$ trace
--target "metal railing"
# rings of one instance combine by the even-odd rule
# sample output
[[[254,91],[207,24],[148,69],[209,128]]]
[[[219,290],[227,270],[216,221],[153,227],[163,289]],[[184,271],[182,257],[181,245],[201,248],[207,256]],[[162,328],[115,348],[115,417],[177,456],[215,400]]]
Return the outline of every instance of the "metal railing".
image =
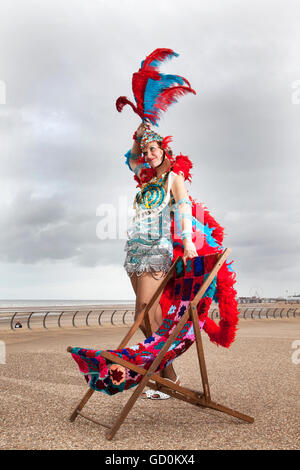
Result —
[[[83,326],[88,327],[110,325],[114,326],[119,325],[132,325],[134,320],[134,308],[101,308],[81,309],[77,307],[67,307],[63,310],[56,306],[54,309],[44,309],[26,310],[25,308],[12,312],[7,311],[4,313],[0,309],[0,330],[4,328],[9,328],[14,331],[18,323],[30,330],[41,327],[45,329],[56,327],[62,328],[64,326],[77,328]],[[257,307],[252,307],[239,305],[240,318],[245,319],[274,319],[293,318],[300,317],[300,307],[269,307],[263,306]],[[220,319],[219,308],[211,306],[209,313],[209,317],[215,320]]]
[[[295,318],[300,316],[300,307],[242,307],[239,304],[238,309],[240,313],[238,318],[249,319],[267,319],[274,318],[272,319],[281,318]],[[216,319],[220,318],[219,310],[220,309],[216,308],[211,309],[209,314],[212,319]]]
[[[64,326],[74,327],[75,328],[84,326],[88,327],[109,325],[123,325],[132,324],[134,319],[134,308],[122,309],[113,309],[109,308],[82,310],[77,308],[73,310],[69,309],[33,310],[34,311],[19,310],[11,312],[0,313],[0,330],[8,327],[12,330],[18,329],[18,323],[22,328],[25,327],[30,330],[41,327],[45,329],[56,327],[62,328]]]

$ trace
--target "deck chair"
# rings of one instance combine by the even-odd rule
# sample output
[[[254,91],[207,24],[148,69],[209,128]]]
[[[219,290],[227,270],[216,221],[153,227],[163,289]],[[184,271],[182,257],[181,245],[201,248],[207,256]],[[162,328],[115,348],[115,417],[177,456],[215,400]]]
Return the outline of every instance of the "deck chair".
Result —
[[[198,407],[210,408],[233,416],[249,423],[253,423],[253,418],[215,402],[211,400],[210,391],[201,336],[201,330],[206,320],[205,301],[207,297],[212,298],[216,292],[216,283],[218,272],[231,251],[227,249],[222,252],[188,259],[185,267],[181,256],[177,257],[163,281],[149,302],[145,307],[116,350],[95,350],[68,346],[67,350],[77,363],[89,386],[88,390],[69,418],[73,422],[79,416],[87,419],[108,429],[106,436],[109,441],[113,438],[146,386],[152,389],[161,391],[176,399],[182,400]],[[203,391],[193,390],[174,383],[162,377],[158,374],[162,369],[172,363],[177,357],[185,352],[195,341],[203,387]],[[103,423],[83,413],[82,409],[96,390],[112,395],[134,387],[134,391],[114,423],[110,425]],[[148,312],[171,278],[174,278],[174,290],[170,306],[161,326],[156,332],[151,332]],[[145,325],[148,337],[145,341],[130,347],[126,346],[143,321]]]

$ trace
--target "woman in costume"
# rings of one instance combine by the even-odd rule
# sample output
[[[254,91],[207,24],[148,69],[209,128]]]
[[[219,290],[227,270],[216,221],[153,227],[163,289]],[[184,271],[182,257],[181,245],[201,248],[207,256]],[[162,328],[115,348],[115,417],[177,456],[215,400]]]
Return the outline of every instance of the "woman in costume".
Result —
[[[128,238],[125,248],[127,254],[124,266],[130,278],[136,297],[136,305],[135,318],[140,314],[144,306],[148,304],[153,295],[168,272],[171,266],[173,258],[173,239],[171,231],[171,221],[174,211],[177,211],[181,225],[180,236],[184,247],[183,260],[185,264],[187,259],[197,256],[196,248],[191,238],[192,230],[192,222],[191,201],[185,185],[185,179],[190,175],[185,173],[192,165],[180,165],[172,156],[168,145],[169,139],[164,139],[158,134],[151,130],[147,123],[141,123],[134,135],[135,140],[131,151],[126,154],[128,166],[135,174],[140,183],[148,179],[141,187],[135,198],[134,206],[136,212],[128,231]],[[157,330],[162,322],[162,313],[159,296],[149,311],[149,316],[152,332]],[[178,378],[171,364],[162,371],[164,377],[179,384],[179,376]],[[169,395],[148,389],[143,398],[162,399],[169,398]],[[145,326],[141,324],[141,329],[146,336]],[[143,158],[145,163],[139,163]],[[147,167],[150,171],[144,172]]]
[[[164,138],[150,129],[151,124],[157,126],[161,114],[181,96],[190,92],[195,93],[186,79],[180,76],[163,74],[158,71],[159,66],[163,61],[179,55],[170,49],[161,49],[154,51],[142,61],[139,71],[133,74],[132,87],[136,105],[123,96],[118,98],[116,106],[119,113],[127,103],[141,118],[142,122],[134,134],[134,145],[125,155],[128,168],[135,173],[135,178],[140,189],[136,196],[134,204],[136,214],[128,231],[128,238],[125,249],[127,253],[124,266],[130,278],[136,297],[136,317],[148,303],[170,269],[173,259],[174,236],[171,232],[172,218],[178,208],[180,220],[179,236],[181,236],[184,250],[183,257],[184,261],[197,255],[196,247],[192,241],[192,220],[191,202],[184,180],[191,177],[189,171],[192,165],[187,157],[179,156],[175,160],[169,147],[170,137]],[[156,331],[162,322],[162,310],[159,297],[148,312],[152,331]],[[163,370],[164,377],[178,383],[178,379],[171,364]],[[168,398],[168,395],[148,390],[146,398]],[[145,326],[141,324],[141,329],[146,336]]]
[[[132,89],[136,104],[130,102],[126,96],[120,96],[116,102],[117,109],[120,113],[125,105],[129,105],[142,121],[134,135],[134,142],[131,150],[126,153],[126,163],[131,171],[135,173],[134,178],[140,190],[136,196],[134,204],[136,212],[128,231],[128,238],[125,248],[127,254],[124,265],[129,276],[136,295],[136,317],[149,301],[177,257],[182,256],[185,264],[186,259],[222,251],[223,228],[217,223],[204,206],[190,197],[185,185],[186,180],[190,182],[192,164],[188,157],[180,154],[173,158],[169,145],[172,137],[162,137],[151,129],[150,125],[157,126],[161,115],[165,111],[182,96],[189,93],[195,93],[187,79],[178,75],[161,74],[158,69],[161,62],[179,55],[170,49],[161,48],[154,51],[142,61],[140,69],[132,76]],[[204,328],[211,340],[228,348],[234,339],[238,314],[234,288],[235,274],[227,262],[219,277],[218,295],[214,300],[219,302],[221,319],[218,325],[207,315]],[[169,282],[161,296],[152,307],[149,313],[152,331],[156,330],[165,314],[165,310],[173,283]],[[171,365],[163,370],[164,377],[175,382],[179,380]],[[207,314],[212,299],[205,301]],[[153,398],[167,398],[156,394]],[[148,391],[147,397],[151,397],[152,391]],[[143,324],[141,330],[146,334]]]

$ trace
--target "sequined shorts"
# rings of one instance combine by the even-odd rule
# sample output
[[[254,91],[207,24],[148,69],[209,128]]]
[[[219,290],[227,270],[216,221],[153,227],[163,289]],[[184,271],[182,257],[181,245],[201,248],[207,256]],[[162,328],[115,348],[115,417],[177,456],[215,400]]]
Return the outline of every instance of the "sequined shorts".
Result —
[[[173,251],[172,242],[166,239],[160,239],[159,241],[146,245],[136,240],[127,240],[127,242],[124,249],[127,253],[124,264],[124,266],[130,278],[134,274],[141,276],[147,272],[151,273],[152,277],[157,280],[164,278],[168,272],[172,264]]]

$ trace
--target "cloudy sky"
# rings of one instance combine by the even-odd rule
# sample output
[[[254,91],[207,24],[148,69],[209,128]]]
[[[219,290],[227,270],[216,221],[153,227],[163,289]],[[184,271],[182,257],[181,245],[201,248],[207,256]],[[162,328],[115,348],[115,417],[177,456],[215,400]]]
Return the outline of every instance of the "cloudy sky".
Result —
[[[123,267],[125,252],[124,213],[132,204],[136,189],[132,174],[124,163],[124,154],[131,146],[133,133],[140,121],[128,106],[121,114],[116,112],[115,99],[123,94],[132,99],[131,78],[145,56],[158,47],[171,48],[181,55],[162,66],[162,71],[186,76],[197,93],[183,98],[161,119],[160,134],[173,136],[173,152],[189,155],[194,165],[192,184],[187,186],[191,196],[204,203],[211,213],[226,230],[225,246],[231,248],[238,281],[236,285],[239,295],[249,295],[256,291],[266,296],[300,293],[299,138],[300,118],[300,5],[298,0],[188,0],[184,2],[175,0],[2,0],[0,8],[0,299],[135,299],[130,281]],[[110,239],[100,239],[97,230],[105,208],[111,208]]]

